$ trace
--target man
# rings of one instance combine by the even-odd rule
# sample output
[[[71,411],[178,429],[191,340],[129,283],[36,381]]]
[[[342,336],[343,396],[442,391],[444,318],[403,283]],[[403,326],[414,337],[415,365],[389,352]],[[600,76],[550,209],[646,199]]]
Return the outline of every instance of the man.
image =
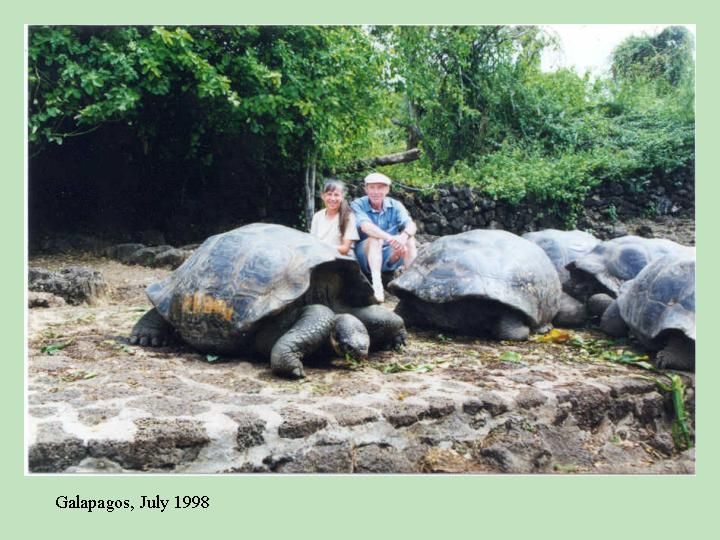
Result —
[[[366,196],[357,199],[352,202],[351,207],[355,215],[360,238],[355,247],[356,256],[363,272],[371,278],[374,294],[378,302],[384,302],[384,291],[381,277],[382,273],[395,271],[402,266],[408,267],[415,258],[417,253],[414,236],[417,228],[403,204],[396,200],[387,196],[390,190],[391,179],[380,173],[370,173],[364,180]]]

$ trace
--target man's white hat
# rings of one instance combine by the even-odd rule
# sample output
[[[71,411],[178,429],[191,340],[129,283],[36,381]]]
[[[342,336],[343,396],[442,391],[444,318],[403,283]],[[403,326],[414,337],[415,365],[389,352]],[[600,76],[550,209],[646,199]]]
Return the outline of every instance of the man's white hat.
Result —
[[[391,182],[390,178],[381,173],[375,172],[368,175],[364,178],[364,182],[367,186],[367,184],[375,183],[384,184],[390,186]]]

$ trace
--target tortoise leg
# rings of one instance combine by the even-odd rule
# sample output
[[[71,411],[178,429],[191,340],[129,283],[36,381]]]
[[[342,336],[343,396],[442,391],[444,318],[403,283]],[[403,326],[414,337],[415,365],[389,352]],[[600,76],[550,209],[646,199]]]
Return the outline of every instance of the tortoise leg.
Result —
[[[174,329],[158,312],[154,307],[142,316],[134,326],[131,332],[129,340],[131,344],[136,345],[157,347],[167,345],[174,340]]]
[[[553,320],[554,324],[561,327],[575,327],[583,325],[587,319],[587,310],[584,304],[580,302],[566,293],[561,294],[560,308],[557,314]]]
[[[600,327],[604,332],[613,337],[625,337],[628,333],[628,329],[627,325],[620,315],[619,307],[617,301],[613,301],[601,316]]]
[[[497,321],[493,332],[496,338],[500,340],[509,340],[518,341],[525,340],[529,337],[530,331],[522,316],[511,311],[502,314]]]
[[[322,305],[317,304],[306,306],[301,310],[298,318],[291,328],[277,340],[270,353],[270,363],[272,371],[278,375],[290,378],[301,378],[305,376],[302,361],[306,357],[316,351],[329,339],[335,320],[335,314],[331,309]]]
[[[667,345],[656,355],[656,367],[663,369],[673,369],[687,371],[695,371],[695,349],[694,344],[691,340],[679,335],[674,335],[668,341]]]
[[[351,309],[350,313],[359,319],[365,326],[370,336],[370,350],[376,350],[388,348],[398,348],[405,345],[407,340],[407,334],[403,319],[397,314],[379,305],[373,305],[365,307]]]
[[[587,308],[591,317],[599,319],[613,302],[615,300],[610,295],[603,293],[599,293],[591,296],[587,301]]]

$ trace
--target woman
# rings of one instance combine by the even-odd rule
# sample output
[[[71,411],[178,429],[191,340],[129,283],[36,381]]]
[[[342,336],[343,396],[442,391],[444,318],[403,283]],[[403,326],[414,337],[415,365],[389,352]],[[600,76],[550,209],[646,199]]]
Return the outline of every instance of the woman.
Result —
[[[353,242],[359,239],[354,215],[345,199],[345,185],[337,180],[328,180],[324,185],[321,195],[325,208],[315,213],[312,220],[310,234],[335,247],[340,254],[353,256]]]

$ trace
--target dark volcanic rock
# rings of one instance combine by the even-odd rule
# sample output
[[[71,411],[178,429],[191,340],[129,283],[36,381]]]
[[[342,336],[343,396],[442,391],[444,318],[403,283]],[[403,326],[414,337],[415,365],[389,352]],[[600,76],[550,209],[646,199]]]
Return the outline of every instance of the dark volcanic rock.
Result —
[[[210,442],[206,432],[201,422],[187,419],[160,420],[152,418],[144,418],[135,421],[137,432],[132,441],[115,441],[111,440],[91,441],[88,446],[90,455],[98,458],[103,457],[120,464],[125,468],[142,470],[155,469],[172,469],[181,464],[195,460],[202,448]]]
[[[77,305],[85,302],[93,304],[108,292],[108,287],[101,272],[86,267],[72,266],[56,271],[50,271],[43,268],[33,267],[29,268],[28,287],[30,291],[44,292],[53,294],[62,297],[68,304]]]
[[[238,449],[242,450],[265,443],[263,434],[267,423],[254,413],[249,412],[245,412],[241,414],[230,415],[238,422],[238,426],[236,439]]]
[[[417,466],[412,463],[404,454],[393,447],[388,445],[374,444],[367,445],[355,448],[354,455],[355,460],[354,473],[408,473],[417,472]]]
[[[298,453],[290,458],[290,460],[280,462],[273,471],[281,473],[349,473],[353,472],[353,464],[351,447],[349,443],[344,443],[340,444],[320,445]]]
[[[47,422],[38,427],[37,441],[29,449],[29,471],[34,472],[61,472],[69,466],[78,464],[87,454],[87,449],[79,438],[70,435],[65,432],[59,422]]]
[[[371,409],[364,407],[354,406],[341,403],[330,403],[322,409],[334,417],[340,426],[352,426],[375,421],[379,419],[379,414]]]
[[[283,421],[279,427],[278,432],[281,437],[288,438],[299,438],[306,437],[326,427],[328,422],[326,418],[320,416],[294,407],[287,407],[281,410]]]

